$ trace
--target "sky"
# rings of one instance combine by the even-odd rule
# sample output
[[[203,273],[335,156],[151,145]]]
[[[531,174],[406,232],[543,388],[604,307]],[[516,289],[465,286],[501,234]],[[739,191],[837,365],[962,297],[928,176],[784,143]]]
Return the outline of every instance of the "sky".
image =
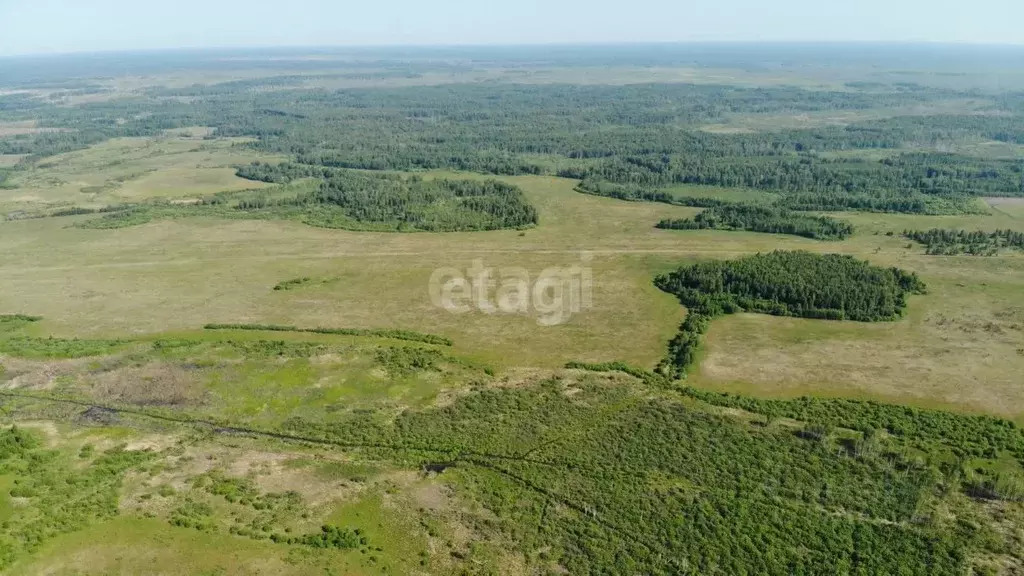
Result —
[[[363,0],[0,0],[0,56],[93,51],[220,47],[432,45],[748,41],[850,41],[1024,44],[1024,0]]]

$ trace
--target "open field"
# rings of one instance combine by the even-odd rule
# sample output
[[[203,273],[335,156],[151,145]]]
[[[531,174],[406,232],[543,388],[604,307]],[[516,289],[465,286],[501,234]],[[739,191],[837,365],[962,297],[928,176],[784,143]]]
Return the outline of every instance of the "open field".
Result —
[[[49,158],[11,176],[8,189],[0,191],[0,210],[16,208],[22,210],[71,205],[99,207],[126,201],[138,201],[156,197],[176,199],[197,197],[222,191],[258,188],[264,184],[237,178],[232,165],[248,163],[263,158],[254,152],[235,146],[240,140],[222,139],[213,141],[193,140],[194,131],[183,137],[133,138],[114,140],[86,149]]]
[[[931,288],[929,295],[912,298],[909,318],[895,324],[859,324],[740,316],[714,321],[705,363],[696,381],[716,388],[790,396],[816,389],[843,396],[883,398],[930,406],[955,406],[1021,419],[1024,394],[1014,375],[1024,369],[1024,324],[1017,296],[1024,287],[1024,258],[1012,255],[990,258],[924,256],[920,247],[884,233],[927,227],[1024,230],[1024,221],[1006,215],[941,217],[839,214],[857,224],[858,234],[843,243],[826,243],[788,237],[738,232],[655,230],[652,225],[662,218],[689,216],[697,210],[590,197],[573,191],[573,181],[541,177],[514,177],[541,213],[541,225],[521,236],[517,231],[406,235],[327,231],[286,222],[232,222],[191,219],[159,222],[120,230],[83,230],[65,227],[68,219],[10,222],[0,228],[2,309],[45,316],[45,329],[57,335],[107,337],[195,329],[209,322],[245,322],[412,329],[449,336],[459,352],[500,366],[556,367],[570,360],[600,361],[615,359],[653,367],[685,311],[650,284],[654,275],[680,262],[783,248],[843,252],[918,272]],[[536,275],[547,267],[577,264],[583,252],[594,255],[594,306],[559,326],[538,328],[536,316],[487,315],[476,311],[457,316],[432,306],[428,285],[433,270],[445,267],[468,269],[477,258],[492,267],[520,266]],[[273,291],[277,283],[297,276],[337,277],[342,280],[310,291]]]
[[[56,129],[50,128],[39,128],[36,121],[28,120],[29,121],[5,122],[0,122],[0,137],[8,137],[13,136],[35,134],[56,131]]]
[[[949,114],[968,114],[977,113],[992,105],[991,101],[980,99],[957,99],[926,104],[894,108],[880,108],[861,110],[793,113],[781,115],[759,114],[737,114],[728,116],[724,122],[707,125],[701,128],[706,131],[721,133],[786,129],[801,129],[828,126],[846,126],[854,123],[906,116],[923,116]]]
[[[0,156],[0,167],[8,167],[16,165],[24,156],[22,155],[4,154]]]
[[[989,198],[985,201],[991,206],[993,210],[1000,213],[1005,216],[1015,219],[1024,219],[1024,200],[1017,198]]]

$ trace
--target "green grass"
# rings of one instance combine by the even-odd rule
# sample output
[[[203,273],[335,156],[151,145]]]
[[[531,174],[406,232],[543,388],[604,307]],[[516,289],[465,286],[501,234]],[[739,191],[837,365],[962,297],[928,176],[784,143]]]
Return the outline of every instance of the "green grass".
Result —
[[[0,155],[7,178],[0,188],[0,422],[32,431],[25,439],[0,438],[0,570],[12,574],[229,574],[868,573],[1012,573],[1024,565],[1024,507],[1017,501],[1024,472],[1024,303],[1024,255],[928,257],[898,234],[906,229],[1024,230],[1024,203],[1017,199],[977,200],[978,213],[953,216],[842,213],[857,228],[852,236],[833,243],[739,231],[655,229],[661,220],[691,218],[700,210],[662,204],[632,203],[579,194],[574,181],[542,176],[500,177],[521,187],[541,217],[536,228],[487,232],[392,234],[390,226],[360,225],[335,212],[239,214],[190,204],[223,191],[235,198],[282,197],[313,187],[313,180],[276,188],[236,178],[233,165],[280,159],[260,156],[239,139],[215,138],[210,128],[189,126],[151,138],[120,139],[26,165]],[[866,324],[735,313],[714,321],[689,379],[674,383],[652,372],[688,311],[654,285],[655,276],[701,260],[731,260],[775,250],[838,253],[916,273],[929,285],[894,322]],[[846,80],[909,82],[960,89],[991,82],[983,70],[954,75],[824,66],[754,70],[688,67],[504,67],[478,64],[415,75],[318,58],[291,87],[331,90],[478,83],[629,85],[654,82],[855,90]],[[538,325],[539,313],[453,315],[431,303],[430,278],[441,267],[465,270],[478,261],[495,268],[522,268],[534,278],[548,267],[591,266],[594,305],[556,326]],[[975,113],[994,105],[986,96],[970,96],[904,107],[723,116],[704,130],[724,134],[842,125],[912,115]],[[183,88],[295,71],[246,68],[225,68],[99,80],[110,93],[56,97],[63,107],[138,95],[149,86]],[[772,192],[678,185],[672,195],[732,202],[771,202]],[[1021,145],[967,139],[949,144],[956,153],[995,159],[1021,158]],[[368,541],[357,549],[313,548],[322,525],[359,531]],[[126,218],[90,214],[33,220],[5,219],[122,203],[138,205]],[[532,153],[522,159],[550,172],[602,162]],[[877,162],[893,150],[822,152],[822,156]],[[424,178],[486,178],[481,175],[426,171]],[[37,129],[29,122],[0,124],[0,133]],[[1000,77],[1005,87],[1024,85],[1018,72]]]
[[[212,534],[171,526],[162,520],[128,517],[105,523],[83,531],[61,537],[51,542],[37,555],[14,566],[10,573],[27,575],[43,573],[68,574],[144,573],[189,576],[201,574],[218,575],[238,575],[264,572],[285,575],[307,574],[312,570],[328,570],[337,558],[319,558],[292,554],[271,542],[254,542],[224,534]]]
[[[123,340],[88,340],[26,337],[14,336],[16,337],[0,338],[0,355],[5,355],[24,358],[75,358],[106,355],[125,347],[129,343]]]

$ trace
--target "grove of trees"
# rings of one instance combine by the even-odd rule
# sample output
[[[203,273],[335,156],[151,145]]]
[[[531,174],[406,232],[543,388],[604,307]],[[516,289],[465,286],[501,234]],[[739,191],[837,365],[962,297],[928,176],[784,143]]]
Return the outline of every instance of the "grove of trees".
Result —
[[[689,311],[678,335],[669,343],[669,354],[659,370],[670,376],[680,376],[695,361],[698,348],[711,320],[720,315],[741,312],[756,312],[774,315],[835,320],[849,320],[866,322],[895,320],[902,315],[907,305],[907,295],[925,292],[926,287],[915,273],[908,273],[896,268],[880,268],[848,255],[830,254],[823,255],[799,251],[776,251],[727,261],[702,261],[657,277],[655,283],[658,288],[676,296]]]
[[[666,219],[657,224],[658,228],[680,230],[722,229],[727,230],[743,230],[755,232],[795,235],[819,240],[841,240],[850,236],[854,230],[852,224],[826,216],[815,216],[797,213],[777,207],[761,205],[737,204],[710,208],[689,219]]]

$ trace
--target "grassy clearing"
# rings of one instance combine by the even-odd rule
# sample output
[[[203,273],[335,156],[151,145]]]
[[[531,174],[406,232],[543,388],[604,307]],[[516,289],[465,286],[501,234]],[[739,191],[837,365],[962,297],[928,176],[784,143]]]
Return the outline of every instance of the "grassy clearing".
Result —
[[[714,186],[680,185],[662,189],[678,197],[712,198],[736,202],[770,202],[778,195],[766,191],[741,188],[726,188]]]
[[[75,204],[95,207],[159,197],[182,199],[231,190],[240,190],[260,187],[261,183],[252,182],[236,177],[231,166],[262,159],[253,152],[234,146],[237,140],[228,139],[197,141],[187,137],[157,137],[116,139],[82,150],[46,159],[25,170],[11,175],[7,184],[18,187],[0,192],[0,207],[18,205],[23,209]]]
[[[445,346],[452,346],[453,342],[449,339],[433,335],[395,329],[381,329],[377,330],[344,328],[300,328],[293,326],[253,324],[208,324],[203,329],[210,330],[237,330],[283,332],[291,332],[338,335],[347,336],[363,336],[394,339]]]
[[[844,126],[856,123],[905,116],[923,116],[949,114],[970,114],[992,104],[987,99],[954,99],[910,106],[887,108],[876,108],[860,110],[836,110],[816,112],[800,112],[788,114],[733,114],[724,122],[703,127],[705,131],[716,133],[739,133],[788,129],[802,129],[826,126]]]
[[[1019,219],[1024,220],[1024,200],[1017,198],[989,198],[985,200],[991,208],[1002,215],[1014,219]]]
[[[37,122],[32,120],[8,122],[0,122],[0,137],[8,137],[22,135],[36,134],[49,131],[53,131],[55,129],[42,128],[38,127]]]

